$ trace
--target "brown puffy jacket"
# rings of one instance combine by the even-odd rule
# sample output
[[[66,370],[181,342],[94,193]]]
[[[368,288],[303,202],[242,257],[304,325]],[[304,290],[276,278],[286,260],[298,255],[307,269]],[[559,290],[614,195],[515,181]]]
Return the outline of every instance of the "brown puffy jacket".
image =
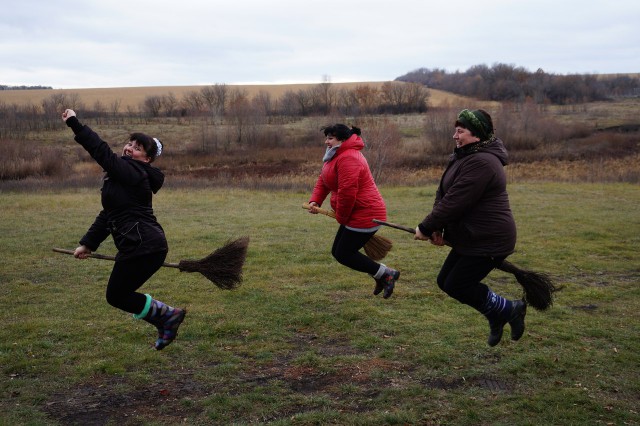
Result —
[[[467,147],[457,149],[443,175],[436,195],[436,199],[432,210],[419,225],[421,232],[428,236],[435,231],[441,231],[454,250],[463,255],[476,256],[507,256],[513,252],[516,244],[516,227],[510,206],[506,186],[506,178],[504,167],[508,161],[507,152],[501,140],[495,139],[492,143],[476,152],[469,153]]]

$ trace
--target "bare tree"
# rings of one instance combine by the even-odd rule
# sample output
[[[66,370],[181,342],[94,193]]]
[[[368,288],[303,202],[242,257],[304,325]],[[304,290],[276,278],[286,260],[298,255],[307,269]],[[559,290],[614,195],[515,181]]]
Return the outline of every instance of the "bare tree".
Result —
[[[313,98],[311,90],[305,89],[301,89],[294,93],[294,97],[298,107],[298,111],[300,115],[305,116],[309,115],[312,110],[312,102]]]
[[[235,131],[235,142],[240,145],[244,142],[246,138],[244,133],[249,122],[250,122],[251,110],[251,105],[246,91],[244,90],[235,89],[230,92],[229,101],[229,109],[228,114],[230,122],[233,124]]]
[[[365,153],[375,181],[380,181],[385,167],[397,152],[401,139],[401,135],[397,125],[386,118],[382,119],[369,119],[363,122],[363,138],[365,141]]]
[[[161,97],[161,104],[166,116],[173,116],[177,108],[178,100],[174,94],[170,92],[170,93]]]
[[[43,110],[46,116],[55,116],[67,108],[78,110],[83,109],[84,106],[78,93],[69,93],[62,92],[58,93],[55,93],[42,101]]]
[[[280,97],[279,104],[279,112],[283,115],[288,116],[292,116],[297,115],[299,111],[296,93],[294,91],[288,90]]]
[[[407,112],[414,112],[421,113],[427,111],[427,106],[429,95],[428,89],[424,86],[418,83],[408,83],[405,87],[407,93],[406,98],[406,108]]]
[[[210,112],[213,116],[217,116],[221,117],[225,115],[228,101],[229,90],[227,84],[220,84],[216,83],[215,85],[202,88],[201,93],[205,103],[208,107]]]
[[[152,96],[148,96],[143,100],[142,110],[149,114],[152,117],[158,117],[162,108],[162,97],[154,95]]]
[[[454,125],[456,116],[461,108],[452,107],[441,109],[431,109],[424,117],[424,146],[425,162],[430,163],[434,160],[439,161],[452,153],[455,146],[453,142],[452,136],[454,132]]]
[[[272,98],[270,93],[265,90],[260,90],[255,96],[252,100],[252,104],[254,108],[260,111],[263,115],[267,116],[271,114],[273,109],[273,103]]]
[[[378,99],[379,93],[378,89],[369,85],[357,85],[353,90],[353,94],[359,106],[361,111],[367,113],[373,113],[378,103]]]
[[[315,112],[325,115],[329,115],[334,108],[337,94],[337,91],[330,81],[329,77],[325,76],[323,82],[313,87],[309,91],[311,109]]]
[[[122,103],[122,99],[118,98],[114,100],[113,100],[109,106],[109,112],[114,116],[116,116],[119,112]]]

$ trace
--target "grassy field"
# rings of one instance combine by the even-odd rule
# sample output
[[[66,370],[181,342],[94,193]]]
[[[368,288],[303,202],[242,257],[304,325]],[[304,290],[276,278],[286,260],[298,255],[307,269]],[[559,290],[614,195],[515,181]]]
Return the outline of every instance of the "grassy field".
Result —
[[[446,250],[412,240],[408,234],[386,228],[382,233],[396,242],[385,262],[403,271],[395,294],[388,300],[372,296],[373,279],[338,265],[328,254],[336,224],[324,216],[310,216],[300,208],[308,193],[235,190],[167,190],[156,195],[155,209],[170,242],[169,261],[200,258],[233,237],[249,235],[251,239],[242,288],[228,292],[219,290],[203,277],[163,267],[142,289],[159,299],[190,310],[176,342],[160,353],[149,349],[156,333],[152,327],[108,306],[103,297],[112,262],[90,259],[83,262],[51,251],[52,246],[74,248],[100,208],[98,189],[39,193],[1,193],[0,228],[0,322],[0,424],[201,424],[453,424],[496,425],[639,424],[640,301],[638,249],[640,245],[640,186],[627,184],[590,184],[516,183],[509,188],[519,231],[519,243],[511,261],[520,266],[550,273],[563,288],[549,312],[528,311],[526,335],[517,344],[507,339],[493,349],[486,345],[487,324],[479,315],[442,294],[434,283]],[[382,188],[392,222],[416,225],[432,204],[434,186]],[[520,290],[511,276],[495,270],[486,282],[503,296],[520,297]],[[111,238],[101,246],[101,253],[114,254]]]

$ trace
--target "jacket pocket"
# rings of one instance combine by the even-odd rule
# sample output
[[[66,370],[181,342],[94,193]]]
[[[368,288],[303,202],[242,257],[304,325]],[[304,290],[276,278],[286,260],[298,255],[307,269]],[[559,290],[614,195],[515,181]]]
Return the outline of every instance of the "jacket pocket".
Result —
[[[138,248],[142,243],[143,239],[141,233],[139,222],[128,222],[120,224],[111,227],[115,245],[119,252],[126,253],[131,253],[138,249]]]

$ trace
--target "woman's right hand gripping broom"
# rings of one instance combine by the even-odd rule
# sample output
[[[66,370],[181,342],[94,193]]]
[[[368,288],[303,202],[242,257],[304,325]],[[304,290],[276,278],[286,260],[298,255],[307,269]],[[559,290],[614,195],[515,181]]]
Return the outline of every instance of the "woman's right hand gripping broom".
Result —
[[[322,214],[332,218],[336,218],[335,212],[330,210],[324,209],[318,206],[316,202],[312,202],[310,203],[303,203],[302,208],[306,209],[310,212],[308,213],[317,214]]]

